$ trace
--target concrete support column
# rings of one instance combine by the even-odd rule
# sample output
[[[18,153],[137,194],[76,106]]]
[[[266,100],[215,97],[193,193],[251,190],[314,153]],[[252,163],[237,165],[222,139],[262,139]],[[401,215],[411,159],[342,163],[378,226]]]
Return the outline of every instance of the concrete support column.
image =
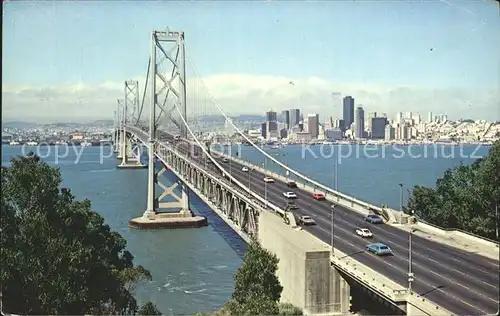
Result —
[[[191,211],[189,209],[189,195],[187,190],[187,186],[184,184],[182,184],[182,190],[181,205],[182,203],[181,213],[191,213]]]

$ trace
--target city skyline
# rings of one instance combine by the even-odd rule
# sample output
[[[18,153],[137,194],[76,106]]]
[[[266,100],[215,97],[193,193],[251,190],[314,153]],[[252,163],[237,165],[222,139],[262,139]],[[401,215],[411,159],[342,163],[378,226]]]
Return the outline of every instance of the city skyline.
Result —
[[[164,29],[166,25],[155,23],[169,16],[169,27],[186,31],[187,51],[193,58],[208,90],[229,114],[258,114],[272,108],[277,111],[298,108],[305,114],[316,113],[322,118],[330,116],[341,118],[343,108],[334,109],[331,94],[335,91],[355,97],[356,105],[392,116],[401,111],[448,113],[450,119],[462,118],[500,120],[499,72],[491,64],[499,63],[496,53],[500,47],[500,24],[494,2],[440,2],[373,3],[342,2],[283,5],[278,3],[216,3],[199,7],[189,3],[145,3],[143,7],[133,3],[53,3],[4,3],[4,47],[2,97],[4,120],[42,120],[46,121],[111,118],[116,105],[116,98],[123,97],[123,81],[136,78],[143,89],[149,50],[148,35],[152,29]],[[135,24],[133,29],[123,30],[123,20]],[[355,29],[346,27],[354,20],[360,21]],[[248,23],[258,16],[260,25]],[[294,43],[298,33],[301,38],[300,46]],[[188,90],[196,79],[188,78]],[[225,20],[220,20],[220,12],[225,12]],[[187,11],[196,18],[188,20]],[[310,47],[316,56],[310,59]],[[106,15],[112,9],[116,16]],[[420,23],[422,18],[426,18],[426,25]]]

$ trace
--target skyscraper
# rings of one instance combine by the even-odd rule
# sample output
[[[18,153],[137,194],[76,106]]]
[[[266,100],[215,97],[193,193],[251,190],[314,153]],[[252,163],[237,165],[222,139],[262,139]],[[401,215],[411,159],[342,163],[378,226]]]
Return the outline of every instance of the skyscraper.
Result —
[[[283,120],[285,124],[285,129],[288,130],[289,130],[291,126],[290,125],[290,112],[288,110],[284,110],[283,112],[282,110],[282,114]]]
[[[432,112],[429,112],[428,115],[428,122],[433,122],[433,116]]]
[[[293,127],[299,124],[300,118],[300,110],[298,109],[291,109],[290,112],[290,127]]]
[[[371,138],[374,139],[384,139],[385,135],[387,120],[385,117],[375,117],[371,118]]]
[[[277,137],[278,130],[277,125],[277,113],[271,110],[266,113],[266,138],[268,139],[272,137]]]
[[[276,122],[277,120],[277,113],[275,111],[271,110],[266,113],[266,121],[271,122]]]
[[[364,111],[362,107],[363,106],[358,106],[356,112],[356,123],[355,121],[356,126],[355,133],[355,137],[359,139],[360,138],[364,138]]]
[[[319,115],[317,114],[309,114],[307,118],[308,131],[309,135],[310,133],[312,138],[317,138],[319,134]]]
[[[353,96],[346,96],[343,100],[343,113],[344,129],[348,129],[350,126],[354,121],[354,98],[351,97]]]

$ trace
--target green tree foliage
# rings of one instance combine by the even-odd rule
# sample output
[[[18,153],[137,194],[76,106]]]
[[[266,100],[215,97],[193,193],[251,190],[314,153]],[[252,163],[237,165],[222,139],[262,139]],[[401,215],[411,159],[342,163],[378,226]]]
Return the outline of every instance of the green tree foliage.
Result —
[[[133,265],[133,256],[125,250],[126,242],[119,233],[111,231],[101,216],[91,210],[90,200],[77,201],[69,190],[59,189],[62,180],[59,170],[41,162],[38,157],[32,155],[13,159],[10,166],[1,168],[1,185],[2,189],[1,202],[1,286],[3,306],[4,311],[17,314],[136,314],[138,306],[132,292],[137,282],[151,279],[150,273],[142,267]]]
[[[235,289],[231,301],[228,302],[226,308],[231,315],[277,315],[279,311],[278,304],[283,289],[276,274],[279,260],[275,255],[263,248],[257,240],[253,239],[250,244],[245,255],[242,265],[238,270],[235,276]]]
[[[141,307],[138,312],[138,315],[161,315],[161,313],[153,303],[149,302],[148,302],[141,306]]]
[[[497,141],[490,150],[486,158],[479,159],[472,164],[467,166],[463,165],[447,170],[442,177],[437,180],[435,189],[415,185],[412,195],[409,200],[407,209],[411,210],[422,219],[430,223],[446,228],[457,228],[489,238],[495,238],[495,225],[497,220],[495,216],[495,206],[500,203],[500,141]]]
[[[296,316],[303,315],[303,311],[299,308],[289,303],[283,303],[279,305],[279,315]]]

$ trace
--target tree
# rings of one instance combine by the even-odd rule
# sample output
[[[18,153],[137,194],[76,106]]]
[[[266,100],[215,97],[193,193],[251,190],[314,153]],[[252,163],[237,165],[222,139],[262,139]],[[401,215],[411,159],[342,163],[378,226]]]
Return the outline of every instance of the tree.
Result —
[[[119,233],[111,231],[100,215],[92,211],[90,201],[77,201],[68,189],[59,189],[62,181],[59,170],[40,161],[39,157],[32,154],[26,157],[13,158],[9,167],[2,167],[1,172],[2,193],[1,198],[1,288],[4,311],[17,314],[136,314],[137,304],[132,292],[135,285],[142,280],[151,278],[150,273],[142,267],[133,265],[133,257],[125,248],[126,242]]]
[[[227,305],[227,309],[231,315],[277,315],[279,311],[278,304],[283,289],[276,274],[279,260],[275,255],[263,248],[256,239],[252,239],[245,255],[242,265],[238,270],[235,276],[235,289],[231,300]]]
[[[141,307],[138,312],[138,315],[161,315],[161,313],[152,302],[148,302],[141,306]]]
[[[430,223],[446,228],[457,228],[489,238],[495,238],[495,228],[498,220],[495,215],[495,207],[499,204],[500,198],[500,141],[497,141],[490,150],[487,157],[476,160],[473,164],[466,166],[462,164],[453,169],[448,169],[441,178],[437,179],[435,188],[428,188],[420,186],[415,186],[412,195],[409,200],[407,209],[413,210],[418,217]]]

